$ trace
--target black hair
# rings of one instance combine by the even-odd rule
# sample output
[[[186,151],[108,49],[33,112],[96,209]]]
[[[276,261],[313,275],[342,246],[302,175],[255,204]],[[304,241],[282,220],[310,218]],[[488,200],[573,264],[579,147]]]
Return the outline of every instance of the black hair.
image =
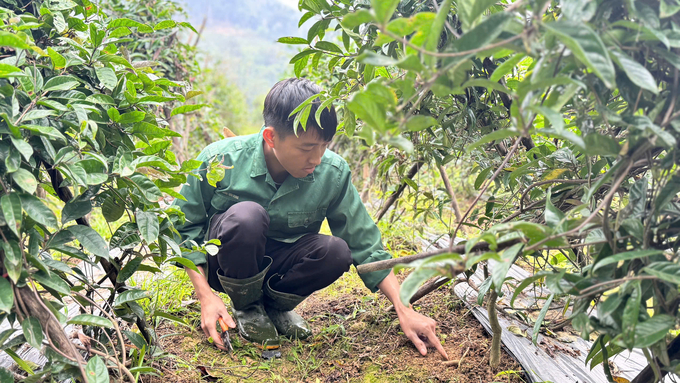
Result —
[[[311,96],[320,93],[322,89],[317,85],[307,79],[293,78],[289,78],[276,83],[269,92],[266,97],[264,103],[263,116],[265,125],[273,127],[275,131],[285,137],[295,133],[293,125],[297,113],[289,117],[290,113]],[[327,142],[331,141],[336,132],[337,124],[337,119],[334,107],[326,108],[321,112],[320,118],[321,126],[318,126],[315,117],[316,112],[320,104],[318,97],[312,102],[309,116],[306,127],[307,129],[314,128],[322,139]],[[298,134],[304,131],[302,126],[298,126]]]

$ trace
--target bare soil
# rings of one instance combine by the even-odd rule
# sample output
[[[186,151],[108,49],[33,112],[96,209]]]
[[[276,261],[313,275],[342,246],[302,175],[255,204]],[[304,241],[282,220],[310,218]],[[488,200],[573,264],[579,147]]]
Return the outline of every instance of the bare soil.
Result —
[[[442,358],[433,348],[423,357],[402,333],[395,314],[385,309],[391,305],[382,295],[367,294],[365,289],[355,288],[351,292],[333,296],[319,292],[311,296],[296,309],[312,325],[314,336],[306,341],[285,341],[280,349],[283,358],[267,361],[260,357],[261,351],[241,339],[233,332],[231,337],[236,351],[231,355],[221,352],[208,343],[199,326],[191,333],[166,323],[157,330],[161,346],[171,356],[158,359],[154,366],[164,373],[161,377],[145,376],[141,381],[149,383],[217,381],[228,382],[454,382],[484,383],[489,382],[522,382],[521,366],[503,351],[500,369],[493,371],[488,366],[491,339],[462,303],[445,287],[423,298],[414,308],[438,321],[438,335],[451,360],[459,360],[466,353],[459,365],[445,366]],[[175,335],[179,331],[186,332]]]

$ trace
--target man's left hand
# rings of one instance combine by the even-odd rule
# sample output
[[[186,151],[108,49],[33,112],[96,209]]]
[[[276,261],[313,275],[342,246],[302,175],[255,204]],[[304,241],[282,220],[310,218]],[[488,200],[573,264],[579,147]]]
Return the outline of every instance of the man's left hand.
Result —
[[[440,342],[435,332],[436,326],[436,321],[421,314],[416,312],[411,308],[404,308],[398,315],[401,327],[404,333],[412,342],[420,353],[424,356],[426,355],[428,346],[433,347],[448,361],[448,356]]]

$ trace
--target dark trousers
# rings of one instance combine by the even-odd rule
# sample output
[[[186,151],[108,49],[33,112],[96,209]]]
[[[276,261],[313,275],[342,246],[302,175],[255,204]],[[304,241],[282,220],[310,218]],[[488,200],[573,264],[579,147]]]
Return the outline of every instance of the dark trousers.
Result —
[[[351,253],[345,241],[336,237],[318,234],[309,234],[292,243],[279,242],[266,238],[269,222],[268,213],[259,204],[252,202],[241,202],[234,205],[225,212],[214,216],[211,223],[209,235],[210,239],[218,239],[222,242],[218,252],[215,256],[208,255],[208,283],[215,291],[224,292],[218,278],[217,273],[230,278],[242,279],[254,276],[263,270],[265,255],[272,258],[272,264],[266,276],[265,281],[275,274],[279,274],[270,281],[271,288],[277,291],[306,296],[331,284],[347,271],[352,263]]]

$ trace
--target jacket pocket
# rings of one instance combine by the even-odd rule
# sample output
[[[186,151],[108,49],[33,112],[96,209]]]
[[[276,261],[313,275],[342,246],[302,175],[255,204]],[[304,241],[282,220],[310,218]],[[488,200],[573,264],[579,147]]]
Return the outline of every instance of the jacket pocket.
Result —
[[[316,222],[323,221],[325,218],[326,212],[326,208],[320,208],[314,211],[300,212],[288,212],[288,225],[290,228],[301,227],[307,227]]]
[[[228,192],[224,191],[216,191],[213,196],[211,200],[211,206],[218,212],[223,212],[236,203],[240,202],[238,196]]]

